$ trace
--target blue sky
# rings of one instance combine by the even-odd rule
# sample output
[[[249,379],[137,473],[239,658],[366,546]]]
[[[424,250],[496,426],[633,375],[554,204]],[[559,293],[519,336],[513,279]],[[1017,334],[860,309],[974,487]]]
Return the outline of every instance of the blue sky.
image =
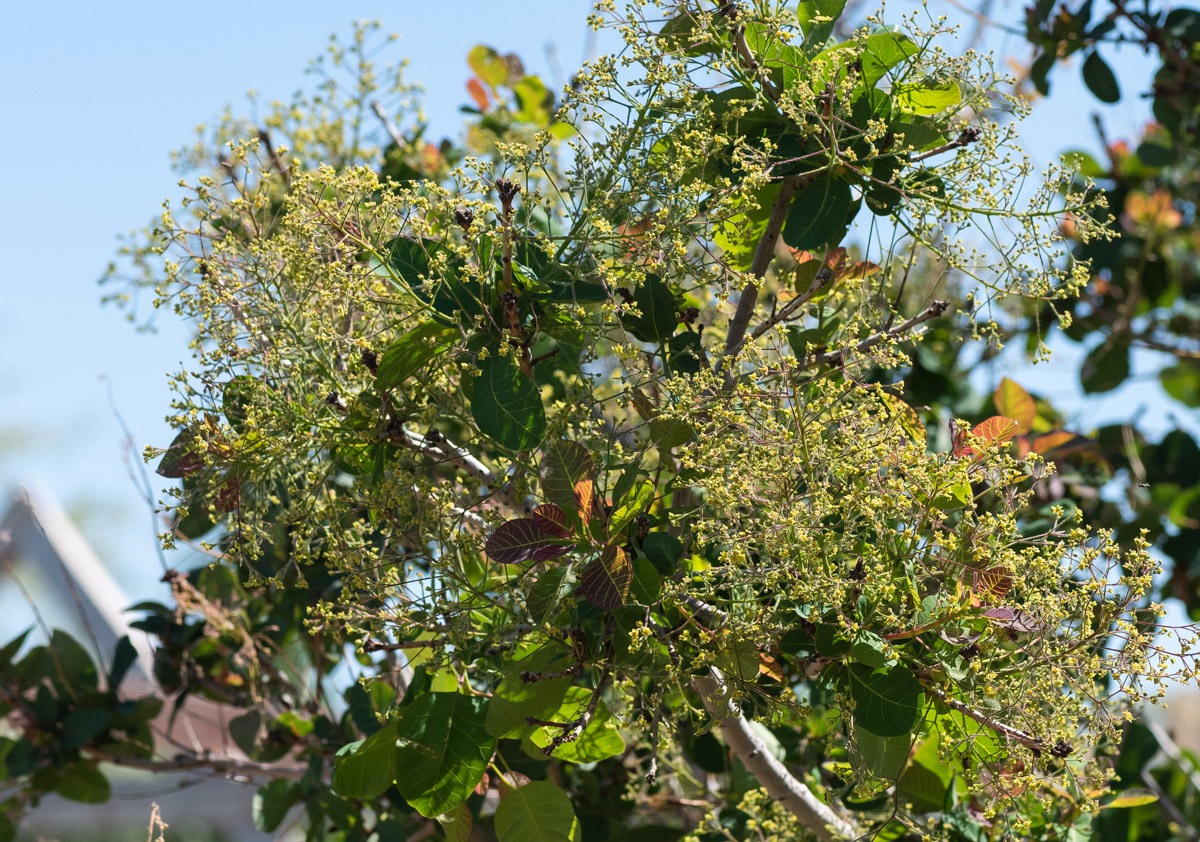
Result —
[[[169,318],[161,318],[157,335],[140,334],[113,308],[102,308],[96,281],[115,251],[115,235],[142,226],[156,214],[177,180],[169,169],[169,152],[191,140],[194,129],[232,103],[236,111],[251,88],[265,101],[284,99],[307,81],[303,69],[333,33],[348,34],[352,19],[378,19],[401,38],[390,49],[411,59],[408,78],[427,86],[426,108],[434,138],[458,132],[457,107],[465,101],[466,53],[477,42],[520,53],[528,68],[556,86],[565,81],[552,70],[545,48],[551,43],[566,74],[582,59],[588,37],[586,0],[456,1],[440,4],[397,2],[318,3],[296,0],[285,4],[211,2],[202,6],[158,2],[2,4],[0,31],[9,33],[0,61],[9,94],[0,146],[4,170],[0,216],[0,430],[0,490],[39,476],[74,513],[133,598],[152,594],[157,563],[150,517],[131,480],[108,391],[133,434],[136,460],[144,443],[166,444],[172,436],[163,420],[170,398],[164,376],[186,358],[186,330]],[[1078,65],[1057,72],[1052,100],[1040,103],[1023,131],[1033,157],[1043,163],[1066,148],[1098,149],[1089,114],[1101,109],[1112,137],[1129,136],[1148,116],[1136,92],[1148,83],[1151,64],[1129,49],[1115,63],[1128,92],[1120,105],[1100,108],[1079,83]],[[1074,411],[1081,429],[1130,414],[1131,407],[1143,402],[1157,430],[1170,426],[1169,408],[1152,384],[1132,386],[1100,402],[1081,403],[1071,358],[1015,375],[1005,363],[979,372],[977,385],[985,390],[1007,373]],[[987,43],[1002,61],[1008,50],[1024,59],[1021,39],[996,36]],[[1005,19],[1019,20],[1021,6],[995,4]],[[966,16],[947,6],[944,13],[968,25]]]

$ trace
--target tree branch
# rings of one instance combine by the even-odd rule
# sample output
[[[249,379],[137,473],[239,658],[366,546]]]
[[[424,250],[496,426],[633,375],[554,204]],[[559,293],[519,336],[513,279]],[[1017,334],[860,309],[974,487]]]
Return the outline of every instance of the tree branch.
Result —
[[[198,755],[180,754],[170,760],[162,760],[111,754],[107,752],[89,749],[88,753],[95,760],[125,767],[157,772],[205,770],[225,778],[250,780],[268,778],[302,779],[308,772],[308,766],[282,766],[227,757],[215,757]]]
[[[508,485],[503,482],[479,460],[468,452],[458,447],[435,430],[424,436],[402,427],[403,438],[398,443],[412,450],[443,462],[448,461],[492,490],[490,496],[501,505],[515,512],[521,512],[524,508],[523,502]]]
[[[952,698],[939,689],[923,684],[923,689],[950,708],[959,712],[999,734],[1025,746],[1035,751],[1043,751],[1047,749],[1046,741],[1025,732],[1007,725],[982,712],[975,709],[962,702]]]
[[[695,677],[692,682],[706,709],[713,717],[729,747],[741,761],[746,770],[764,786],[769,796],[778,801],[819,839],[828,842],[841,838],[854,838],[859,835],[856,828],[815,795],[804,782],[794,777],[750,728],[749,723],[732,702],[725,678],[717,668],[712,667],[709,677]]]
[[[831,363],[840,365],[844,362],[847,354],[864,351],[890,338],[895,338],[907,333],[920,324],[942,315],[949,308],[949,302],[937,300],[920,313],[901,324],[885,331],[882,331],[864,339],[851,348],[817,354],[804,360],[804,368]]]
[[[730,356],[742,347],[747,327],[756,307],[758,291],[757,282],[764,277],[773,257],[775,245],[779,237],[793,197],[801,185],[801,178],[792,177],[783,179],[780,190],[771,209],[766,228],[756,248],[749,274],[753,280],[742,289],[735,314],[730,323],[723,355],[717,360],[715,373],[719,373],[725,357]]]
[[[370,104],[370,106],[395,144],[399,147],[405,147],[405,140],[396,127],[391,122],[382,104],[377,100],[373,100]]]

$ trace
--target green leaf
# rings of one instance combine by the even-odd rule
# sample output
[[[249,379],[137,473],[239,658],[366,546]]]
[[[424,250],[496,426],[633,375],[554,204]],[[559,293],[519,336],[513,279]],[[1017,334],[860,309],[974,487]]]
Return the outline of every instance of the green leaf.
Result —
[[[0,650],[0,667],[6,672],[11,665],[13,659],[20,650],[32,630],[32,626],[5,644]]]
[[[1111,104],[1120,101],[1120,88],[1116,77],[1107,63],[1096,51],[1092,49],[1085,59],[1082,68],[1082,75],[1085,83],[1094,96],[1102,102]]]
[[[498,685],[488,706],[485,727],[489,734],[499,739],[517,737],[527,728],[526,717],[544,718],[561,704],[573,679],[570,674],[557,678],[526,682],[522,677],[527,673],[556,673],[567,669],[571,663],[571,652],[563,646],[548,643],[511,665]]]
[[[897,32],[881,32],[867,36],[861,56],[863,80],[867,87],[872,87],[891,69],[919,52],[920,48],[907,35]]]
[[[92,658],[84,647],[66,632],[55,629],[51,635],[50,653],[56,668],[54,674],[66,685],[76,692],[88,690],[96,690],[98,686],[98,671]]]
[[[420,291],[430,275],[430,256],[441,248],[440,244],[433,240],[412,238],[400,236],[388,242],[388,263],[395,273],[414,291]],[[422,296],[425,300],[429,300],[427,296]]]
[[[579,835],[579,826],[569,798],[565,792],[548,781],[535,781],[513,789],[502,799],[495,812],[495,829],[499,842],[573,842]]]
[[[852,759],[857,767],[881,778],[894,779],[901,773],[907,761],[912,745],[911,736],[906,734],[892,737],[880,737],[864,729],[856,729],[854,735]]]
[[[463,802],[449,812],[438,816],[437,820],[441,826],[448,842],[469,842],[473,826],[474,817],[467,803]],[[407,838],[406,834],[398,839],[403,839]]]
[[[1185,361],[1162,369],[1159,373],[1160,382],[1163,388],[1171,397],[1192,408],[1200,407],[1200,364]]]
[[[804,0],[797,5],[797,19],[804,33],[803,50],[810,55],[819,51],[829,38],[836,22],[845,8],[847,0]]]
[[[832,623],[821,623],[817,625],[814,642],[817,652],[823,656],[831,658],[838,658],[848,653],[852,647],[851,641],[846,637],[840,627]]]
[[[512,450],[528,450],[539,446],[545,434],[546,418],[538,389],[518,368],[511,357],[493,353],[479,364],[479,372],[474,380],[471,403],[472,415],[479,429],[502,446]]]
[[[82,761],[78,761],[65,767],[54,786],[54,791],[66,799],[80,803],[97,804],[107,802],[111,795],[111,787],[107,778],[95,767]]]
[[[941,809],[944,805],[947,786],[937,774],[922,763],[914,762],[905,769],[898,782],[897,789],[907,800],[912,801],[914,812],[930,812]]]
[[[621,754],[625,749],[625,743],[618,730],[607,705],[601,702],[597,704],[594,716],[576,739],[566,742],[554,749],[552,756],[573,763],[586,763],[595,762]],[[570,687],[562,704],[545,718],[549,721],[566,723],[575,720],[585,711],[592,699],[593,690],[583,687]],[[525,747],[530,756],[540,759],[546,759],[545,751],[562,732],[561,728],[550,726],[542,726],[533,730],[527,737],[528,743]]]
[[[656,418],[649,422],[650,438],[653,445],[661,451],[666,451],[692,440],[695,436],[695,430],[690,423],[679,419]]]
[[[961,90],[958,84],[952,81],[931,85],[907,85],[899,86],[893,90],[893,99],[899,109],[910,114],[925,115],[937,114],[959,104],[962,98]]]
[[[385,350],[379,361],[376,377],[376,385],[381,390],[395,388],[431,360],[451,347],[460,335],[457,329],[433,322],[426,322],[401,336]]]
[[[268,833],[273,832],[282,822],[292,805],[300,799],[292,781],[276,778],[257,790],[252,800],[252,818],[255,828],[261,832]]]
[[[660,343],[670,338],[674,333],[679,321],[674,298],[667,284],[657,275],[649,274],[634,293],[634,300],[640,312],[640,316],[624,318],[623,322],[637,339],[645,342]]]
[[[1106,342],[1096,347],[1087,354],[1080,368],[1080,378],[1084,393],[1090,394],[1107,392],[1116,388],[1127,379],[1130,373],[1130,358],[1129,345],[1121,342]]]
[[[447,813],[465,800],[479,783],[496,743],[486,729],[487,699],[458,693],[430,692],[418,697],[403,710],[398,733],[404,744],[395,752],[396,783],[405,800],[427,819]]]
[[[813,251],[822,248],[844,229],[852,200],[850,185],[826,174],[819,177],[799,192],[792,200],[782,234],[784,240],[791,248]]]
[[[602,554],[585,567],[580,577],[579,592],[596,607],[607,610],[615,610],[625,604],[632,580],[632,567],[623,549],[615,545],[607,546]]]
[[[71,712],[62,720],[61,743],[65,748],[77,748],[84,745],[107,728],[113,717],[112,711],[95,708],[82,708]]]
[[[518,111],[516,115],[517,119],[543,128],[549,125],[552,115],[553,95],[538,77],[530,75],[524,77],[512,86],[519,105]]]
[[[619,502],[611,517],[609,527],[609,534],[615,536],[621,534],[626,527],[640,514],[644,513],[652,504],[655,494],[655,487],[652,481],[644,480],[631,488]]]
[[[137,652],[128,635],[123,635],[118,641],[114,651],[113,664],[108,677],[108,690],[113,691],[119,688],[129,668],[136,662]],[[0,663],[4,662],[0,658]]]
[[[740,682],[750,682],[755,680],[759,673],[759,654],[756,646],[750,640],[742,639],[730,639],[729,644],[722,648],[717,654],[715,665],[727,676]]]
[[[247,412],[247,407],[261,387],[260,380],[250,375],[239,375],[222,385],[222,411],[232,427],[239,432],[244,432]]]
[[[722,259],[733,268],[745,272],[751,268],[754,254],[768,223],[771,208],[779,194],[780,184],[768,184],[753,193],[756,204],[755,210],[748,210],[735,214],[716,227],[714,234],[714,242],[722,250]]]
[[[396,744],[398,729],[397,722],[391,722],[364,740],[345,747],[338,753],[332,780],[333,792],[348,798],[372,799],[379,796],[391,785],[396,772]]]
[[[538,578],[527,599],[527,608],[534,621],[539,624],[546,621],[558,604],[562,585],[568,571],[568,567],[560,566],[544,571]]]
[[[468,53],[467,63],[477,76],[494,90],[498,86],[506,84],[509,73],[509,64],[505,57],[492,48],[483,44],[474,46]]]
[[[539,467],[542,491],[548,501],[557,505],[566,511],[577,511],[578,507],[575,492],[578,483],[592,478],[594,471],[594,464],[591,454],[582,445],[573,441],[562,440],[553,442],[547,446]]]
[[[229,721],[228,731],[235,744],[245,754],[249,757],[254,757],[258,751],[258,743],[262,730],[263,719],[260,710],[252,710]]]
[[[855,705],[853,714],[856,725],[882,737],[894,737],[911,733],[921,719],[923,695],[920,684],[911,671],[902,664],[887,670],[876,670],[860,664],[850,664],[846,671],[844,681],[848,692]]]
[[[639,604],[649,606],[657,603],[661,595],[661,579],[653,563],[646,559],[639,558],[632,561],[634,574],[631,586],[631,593],[635,601]]]
[[[1120,808],[1130,808],[1155,803],[1158,799],[1158,795],[1145,788],[1132,788],[1121,792],[1111,801],[1103,805],[1101,809]]]
[[[851,645],[850,654],[855,661],[872,668],[882,668],[895,661],[885,654],[883,648],[883,640],[875,633],[865,630],[859,632]]]
[[[667,576],[672,575],[675,571],[677,563],[683,551],[683,546],[680,540],[666,532],[653,532],[646,535],[643,541],[642,550],[661,575]]]

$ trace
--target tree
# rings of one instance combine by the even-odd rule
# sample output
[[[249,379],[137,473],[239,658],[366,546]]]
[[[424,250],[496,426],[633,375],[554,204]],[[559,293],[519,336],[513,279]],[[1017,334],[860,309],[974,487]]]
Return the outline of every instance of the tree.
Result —
[[[146,606],[139,627],[158,639],[154,676],[176,703],[198,694],[238,708],[229,733],[246,758],[154,755],[149,704],[119,701],[128,646],[107,671],[61,633],[15,662],[21,640],[2,650],[4,711],[23,731],[0,745],[13,811],[51,790],[80,799],[105,797],[104,762],[160,769],[206,767],[259,780],[255,821],[272,831],[301,803],[309,838],[402,839],[441,825],[447,837],[541,838],[1084,838],[1109,791],[1122,723],[1174,673],[1193,677],[1194,628],[1162,633],[1147,542],[1124,547],[1052,498],[1054,468],[1035,445],[1011,452],[1032,430],[1023,391],[998,396],[1000,413],[931,438],[902,378],[929,332],[1004,336],[1003,306],[1066,310],[1091,273],[1059,229],[1066,215],[1080,249],[1113,237],[1103,195],[1067,163],[1020,196],[1008,185],[1033,177],[1008,124],[1023,102],[1001,93],[985,60],[940,49],[953,33],[940,25],[870,26],[834,38],[843,5],[756,2],[602,8],[592,21],[622,28],[625,51],[586,65],[561,95],[488,46],[470,52],[472,113],[464,146],[429,144],[423,127],[375,99],[409,100],[399,75],[370,65],[365,28],[332,62],[357,74],[348,93],[331,73],[318,96],[277,107],[261,126],[227,118],[193,150],[190,192],[128,256],[141,271],[129,283],[196,324],[193,363],[175,378],[177,439],[161,455],[157,472],[180,481],[164,543],[193,542],[214,559],[199,571],[169,573],[176,606]],[[360,680],[338,685],[352,663]]]

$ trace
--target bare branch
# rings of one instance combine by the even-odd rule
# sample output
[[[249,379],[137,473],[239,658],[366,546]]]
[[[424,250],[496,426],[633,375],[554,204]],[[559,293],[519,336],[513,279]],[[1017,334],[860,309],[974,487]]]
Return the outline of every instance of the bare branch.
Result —
[[[952,698],[939,689],[931,686],[924,686],[923,689],[950,708],[959,712],[1005,737],[1035,751],[1042,751],[1047,749],[1046,741],[1001,722],[981,711],[975,709],[962,702]]]
[[[435,430],[423,436],[406,428],[402,428],[403,439],[396,442],[410,449],[440,461],[448,461],[488,487],[494,500],[501,505],[515,512],[523,511],[523,502],[515,493],[478,459],[466,451],[458,447]]]
[[[949,307],[949,302],[937,300],[920,313],[899,325],[888,330],[877,333],[864,339],[851,348],[817,354],[804,360],[804,368],[825,364],[842,364],[849,353],[862,352],[891,338],[896,338],[909,332],[915,327],[925,322],[942,315]]]
[[[206,771],[220,777],[248,780],[268,778],[302,779],[308,772],[308,766],[278,765],[226,757],[186,754],[181,754],[169,760],[156,760],[148,758],[112,754],[88,748],[88,753],[95,760],[125,767],[157,772],[188,771]]]
[[[841,838],[856,838],[859,834],[854,825],[834,812],[832,808],[817,797],[804,783],[793,776],[751,729],[749,723],[732,702],[728,686],[722,673],[713,666],[708,677],[696,677],[692,682],[704,705],[718,726],[727,744],[743,765],[765,788],[769,796],[779,802],[819,839],[828,842]]]
[[[746,330],[757,304],[758,288],[756,282],[764,277],[774,255],[774,249],[787,215],[791,200],[801,185],[801,178],[784,178],[777,197],[771,209],[766,228],[756,248],[749,274],[754,280],[742,289],[735,314],[729,325],[724,354],[716,363],[718,374],[725,358],[731,355],[742,346]]]
[[[953,150],[964,147],[978,140],[981,135],[981,131],[973,127],[964,128],[956,139],[943,145],[912,156],[909,163],[924,160],[944,153]]]
[[[382,105],[377,99],[369,103],[372,109],[379,119],[392,140],[401,148],[405,145],[404,139],[397,128],[393,125],[387,115],[385,110]]]

